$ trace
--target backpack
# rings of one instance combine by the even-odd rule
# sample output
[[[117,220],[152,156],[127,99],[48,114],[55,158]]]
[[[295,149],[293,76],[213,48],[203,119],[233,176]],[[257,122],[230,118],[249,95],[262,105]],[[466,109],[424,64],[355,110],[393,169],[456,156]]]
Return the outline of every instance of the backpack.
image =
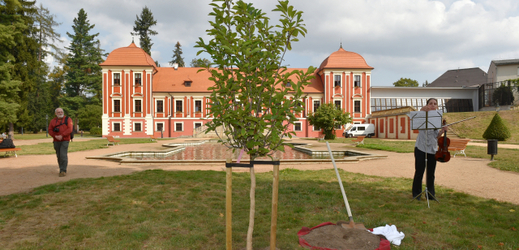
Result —
[[[0,148],[15,148],[15,146],[12,140],[13,139],[4,139],[4,140],[0,142]]]
[[[57,126],[59,126],[63,124],[67,125],[68,127],[68,121],[69,117],[67,115],[65,118],[65,123],[62,123]],[[74,131],[73,129],[70,135],[71,142],[74,138]]]
[[[70,135],[71,142],[74,138],[74,129],[73,129]],[[65,123],[68,124],[68,121],[69,117],[67,116],[66,115]]]

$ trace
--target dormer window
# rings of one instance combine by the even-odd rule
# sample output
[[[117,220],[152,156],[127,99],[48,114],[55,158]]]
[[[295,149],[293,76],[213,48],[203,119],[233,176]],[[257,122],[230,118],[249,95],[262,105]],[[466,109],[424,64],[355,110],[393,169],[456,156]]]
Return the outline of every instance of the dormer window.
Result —
[[[287,81],[289,82],[286,82],[285,86],[287,87],[291,87],[291,83],[292,85],[291,81]]]
[[[142,74],[140,73],[135,73],[135,85],[141,85],[142,83]]]
[[[184,81],[184,85],[187,87],[191,87],[191,85],[192,81]]]

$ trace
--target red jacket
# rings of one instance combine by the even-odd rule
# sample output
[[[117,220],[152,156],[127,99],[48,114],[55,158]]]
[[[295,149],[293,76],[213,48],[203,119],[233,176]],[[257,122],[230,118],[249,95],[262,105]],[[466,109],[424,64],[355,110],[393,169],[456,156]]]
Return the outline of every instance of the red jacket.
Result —
[[[71,134],[73,130],[73,126],[72,119],[69,117],[66,122],[65,120],[67,117],[65,116],[61,119],[60,119],[56,117],[50,121],[49,128],[48,127],[49,134],[54,138],[54,142],[60,141],[55,138],[55,136],[60,135],[64,136],[63,137],[61,141],[70,141],[70,134]],[[54,132],[54,127],[59,127],[59,132]]]

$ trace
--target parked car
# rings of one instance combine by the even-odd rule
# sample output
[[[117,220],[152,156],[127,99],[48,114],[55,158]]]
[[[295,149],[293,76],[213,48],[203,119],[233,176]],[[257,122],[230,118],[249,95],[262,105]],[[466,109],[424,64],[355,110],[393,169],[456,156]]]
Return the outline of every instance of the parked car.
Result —
[[[370,138],[375,135],[375,128],[374,124],[353,124],[351,127],[343,132],[343,136],[346,138],[350,137],[365,136],[368,138]]]

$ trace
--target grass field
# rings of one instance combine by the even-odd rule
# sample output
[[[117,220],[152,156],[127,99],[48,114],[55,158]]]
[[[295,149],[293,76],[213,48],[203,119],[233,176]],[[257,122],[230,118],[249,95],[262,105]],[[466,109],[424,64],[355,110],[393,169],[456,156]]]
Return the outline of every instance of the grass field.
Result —
[[[92,179],[78,179],[41,187],[27,194],[18,194],[0,197],[0,245],[2,249],[225,249],[225,172],[205,171],[170,171],[155,170],[135,173],[130,175]],[[341,176],[357,223],[363,223],[367,228],[392,224],[407,235],[400,246],[393,249],[515,249],[519,247],[517,205],[479,198],[437,186],[442,203],[433,203],[429,209],[425,201],[412,201],[409,192],[411,179],[375,177],[341,171]],[[303,227],[312,227],[324,222],[335,222],[348,219],[334,170],[306,171],[287,169],[280,172],[279,209],[277,229],[278,249],[302,249],[298,244],[297,232]],[[233,249],[244,249],[248,222],[250,177],[248,173],[233,173]],[[257,174],[256,206],[256,221],[254,235],[254,249],[263,249],[269,245],[272,179],[272,173]]]
[[[36,188],[32,192],[0,196],[0,249],[225,249],[225,173],[217,171],[173,171],[151,170],[128,175],[90,179],[77,179]],[[440,186],[436,187],[441,203],[432,203],[429,209],[425,201],[412,201],[409,192],[411,178],[385,178],[339,171],[349,199],[355,221],[363,224],[368,228],[393,224],[406,234],[401,246],[392,245],[392,249],[519,249],[519,205],[481,198],[457,192]],[[308,171],[285,169],[280,174],[277,234],[277,248],[282,249],[302,249],[298,244],[297,232],[303,227],[312,227],[324,222],[335,222],[348,219],[334,170]],[[250,177],[248,173],[233,173],[233,249],[244,249],[248,223]],[[261,173],[256,175],[257,180],[254,249],[263,249],[269,245],[272,179],[272,173]],[[460,136],[480,140],[484,130],[492,118],[494,112],[477,112],[478,117],[470,127],[454,128]],[[401,152],[412,152],[414,141],[392,141],[366,138],[364,148]],[[503,170],[519,172],[519,150],[499,149],[492,166]],[[511,139],[503,143],[519,144],[518,113],[500,111],[500,115],[508,123],[513,135]],[[105,140],[71,142],[71,151],[88,150],[107,146]],[[51,143],[21,146],[23,152],[29,154],[54,154]],[[466,151],[469,157],[488,158],[485,147],[469,146]],[[462,119],[472,114],[457,113],[445,115],[449,122]],[[150,139],[121,139],[122,143],[147,143]],[[351,139],[338,138],[331,143],[351,143]]]

